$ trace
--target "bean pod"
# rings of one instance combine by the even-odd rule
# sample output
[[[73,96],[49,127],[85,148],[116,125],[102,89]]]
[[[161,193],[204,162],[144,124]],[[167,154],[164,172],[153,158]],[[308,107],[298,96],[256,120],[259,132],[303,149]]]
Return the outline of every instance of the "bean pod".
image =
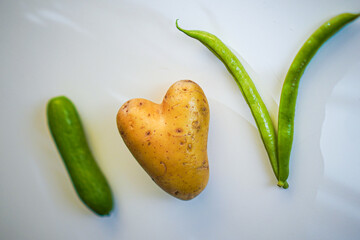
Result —
[[[294,126],[295,110],[299,84],[301,78],[307,66],[320,47],[332,36],[347,24],[359,17],[359,14],[343,13],[327,21],[311,35],[303,45],[297,54],[290,67],[286,76],[282,89],[280,101],[278,120],[278,144],[279,172],[279,177],[278,186],[284,186],[289,175],[289,165],[293,139],[294,131]]]
[[[239,60],[223,42],[213,34],[204,31],[192,30],[185,30],[179,27],[177,19],[176,23],[176,27],[185,34],[200,41],[204,45],[217,57],[221,60],[235,80],[243,95],[250,109],[260,133],[261,138],[263,142],[270,160],[272,168],[277,178],[278,176],[277,143],[275,130],[271,119],[267,109],[256,88],[255,85]],[[286,184],[282,187],[287,188]]]

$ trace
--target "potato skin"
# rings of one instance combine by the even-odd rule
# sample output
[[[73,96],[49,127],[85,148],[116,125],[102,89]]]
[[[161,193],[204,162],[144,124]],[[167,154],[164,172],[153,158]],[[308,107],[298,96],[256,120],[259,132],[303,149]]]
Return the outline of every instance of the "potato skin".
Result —
[[[165,191],[175,197],[184,200],[189,200],[197,196],[206,187],[209,176],[209,169],[207,153],[207,143],[209,124],[209,106],[205,95],[200,86],[190,80],[182,80],[173,84],[167,92],[161,104],[157,104],[147,100],[138,98],[127,101],[119,110],[117,116],[117,125],[121,136],[132,154],[139,163],[155,182],[158,185]]]

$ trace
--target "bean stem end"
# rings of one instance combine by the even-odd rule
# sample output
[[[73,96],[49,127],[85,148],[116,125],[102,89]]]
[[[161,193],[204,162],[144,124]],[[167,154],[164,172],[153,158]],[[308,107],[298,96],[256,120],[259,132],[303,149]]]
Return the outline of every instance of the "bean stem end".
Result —
[[[284,181],[278,181],[277,185],[280,187],[285,188],[283,189],[287,189],[289,186],[288,182],[287,181],[283,182]]]

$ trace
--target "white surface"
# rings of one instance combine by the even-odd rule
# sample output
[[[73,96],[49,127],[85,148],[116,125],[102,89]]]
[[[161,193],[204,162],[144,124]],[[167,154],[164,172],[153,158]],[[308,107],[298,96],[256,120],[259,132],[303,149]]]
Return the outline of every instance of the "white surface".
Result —
[[[297,107],[295,137],[291,162],[290,189],[282,190],[277,187],[267,156],[246,104],[236,84],[221,62],[197,41],[186,36],[175,28],[175,18],[183,28],[204,30],[215,34],[246,60],[248,68],[272,115],[276,118],[281,86],[290,63],[303,42],[322,22],[339,13],[360,11],[360,1],[284,1],[142,1],[9,1],[0,2],[0,105],[2,114],[0,120],[0,239],[182,239],[360,239],[360,164],[359,160],[360,106],[360,21],[353,22],[325,44],[314,58],[301,80]],[[117,131],[115,119],[118,108],[128,99],[138,97],[160,102],[169,86],[180,79],[192,79],[202,87],[210,102],[211,119],[208,149],[210,169],[210,178],[207,188],[195,199],[184,202],[171,197],[154,184],[129,153]],[[45,115],[45,107],[49,98],[64,94],[74,101],[82,117],[92,150],[112,186],[116,206],[110,218],[100,218],[89,211],[78,199],[48,131]]]

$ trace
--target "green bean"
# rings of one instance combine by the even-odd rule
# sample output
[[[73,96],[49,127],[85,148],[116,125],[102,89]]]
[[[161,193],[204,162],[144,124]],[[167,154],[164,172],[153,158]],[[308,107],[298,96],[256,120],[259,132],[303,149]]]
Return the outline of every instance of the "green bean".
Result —
[[[235,80],[250,109],[260,133],[261,138],[265,147],[270,160],[271,165],[276,177],[278,177],[277,142],[276,139],[276,135],[274,127],[267,109],[256,88],[252,80],[239,60],[221,40],[214,35],[204,31],[192,30],[185,30],[179,27],[177,19],[176,22],[176,27],[185,34],[200,41],[204,45],[217,57],[222,61]],[[284,187],[287,187],[285,183]]]
[[[296,102],[300,79],[310,61],[324,42],[341,29],[347,24],[359,17],[359,14],[343,13],[327,21],[310,36],[300,49],[292,63],[285,78],[281,94],[278,119],[278,144],[279,172],[279,178],[278,185],[283,186],[289,175],[289,164],[294,132],[294,122]]]

